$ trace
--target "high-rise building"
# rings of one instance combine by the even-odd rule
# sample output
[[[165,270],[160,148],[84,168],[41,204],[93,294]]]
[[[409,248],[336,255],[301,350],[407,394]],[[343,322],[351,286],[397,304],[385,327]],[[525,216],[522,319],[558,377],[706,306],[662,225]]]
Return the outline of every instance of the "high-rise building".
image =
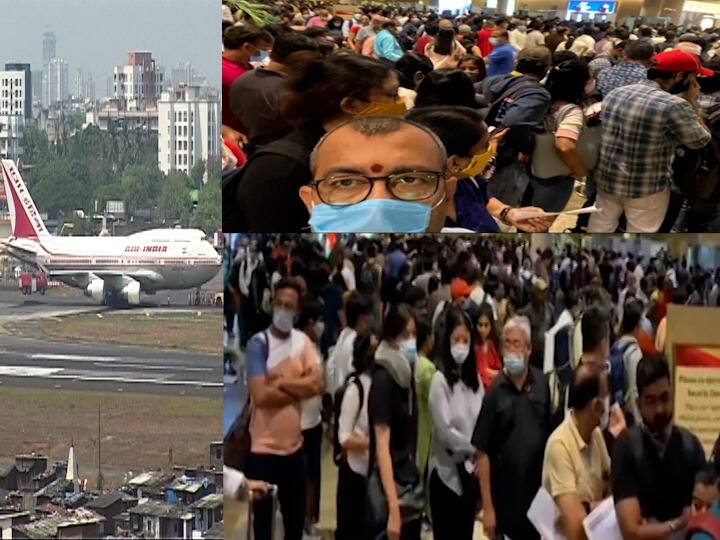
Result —
[[[91,72],[85,72],[81,69],[77,69],[73,77],[72,93],[73,97],[77,99],[94,101],[95,97],[95,84]]]
[[[31,72],[32,86],[32,97],[33,101],[41,102],[43,97],[42,88],[43,70],[34,70]]]
[[[128,55],[128,63],[123,66],[116,66],[113,71],[113,96],[120,104],[121,108],[128,110],[140,110],[150,107],[155,107],[163,90],[164,76],[162,68],[157,65],[150,52],[144,51],[130,51]]]
[[[164,91],[158,103],[158,162],[160,170],[167,173],[174,169],[189,174],[194,164],[201,159],[207,161],[209,156],[218,156],[220,136],[219,111],[219,99],[216,91],[210,89],[193,86],[181,86]]]
[[[51,58],[43,74],[43,106],[47,107],[67,100],[70,94],[69,81],[69,66],[67,62],[59,58]]]
[[[17,160],[22,156],[23,138],[23,133],[26,121],[32,119],[31,82],[30,64],[12,63],[7,63],[4,71],[0,71],[0,154],[3,158]]]
[[[171,70],[170,82],[174,87],[178,87],[179,85],[196,86],[207,86],[207,80],[200,72],[196,71],[190,62],[177,63]]]
[[[32,118],[32,77],[30,64],[26,63],[5,63],[5,71],[0,72],[0,114],[4,114],[15,115],[19,114],[23,116],[28,120]]]
[[[56,35],[52,32],[45,32],[43,35],[43,66],[45,66],[49,63],[51,59],[56,57]]]

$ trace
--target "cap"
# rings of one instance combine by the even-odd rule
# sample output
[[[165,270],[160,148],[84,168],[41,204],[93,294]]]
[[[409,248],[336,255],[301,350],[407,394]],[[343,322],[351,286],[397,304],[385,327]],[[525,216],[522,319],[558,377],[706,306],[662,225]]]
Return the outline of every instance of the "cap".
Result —
[[[461,35],[468,35],[472,34],[472,30],[470,26],[466,24],[462,24],[458,26],[458,33]]]
[[[464,279],[460,278],[454,278],[451,283],[451,296],[453,300],[458,298],[465,297],[469,297],[472,292],[472,289],[468,283]]]
[[[698,57],[702,56],[702,48],[700,45],[690,42],[679,42],[675,48],[677,50],[688,52]]]
[[[699,58],[688,52],[681,50],[671,50],[655,55],[653,59],[655,63],[654,66],[657,70],[678,73],[695,73],[701,76],[709,77],[714,76],[714,71],[703,67],[700,62]]]
[[[521,50],[517,55],[517,63],[523,61],[540,65],[550,66],[551,62],[551,54],[549,49],[544,46],[540,46],[536,47],[531,47]]]

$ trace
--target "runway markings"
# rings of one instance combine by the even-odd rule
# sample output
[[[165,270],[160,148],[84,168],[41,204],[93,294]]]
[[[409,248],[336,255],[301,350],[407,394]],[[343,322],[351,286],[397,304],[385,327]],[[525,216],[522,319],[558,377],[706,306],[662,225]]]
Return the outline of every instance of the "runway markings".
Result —
[[[167,370],[178,371],[201,372],[213,372],[212,368],[173,366],[153,366],[144,364],[130,363],[114,363],[112,367],[126,367],[141,370]],[[95,365],[103,365],[99,362],[96,362]]]
[[[87,376],[78,374],[66,373],[61,373],[67,370],[60,368],[40,368],[28,366],[0,366],[0,376],[9,377],[27,377],[90,382],[116,382],[132,384],[144,384],[170,386],[193,386],[197,388],[207,388],[222,387],[222,382],[213,382],[189,380],[182,380],[151,378],[122,377],[118,376]]]
[[[61,368],[41,368],[26,366],[0,366],[0,376],[31,377],[47,377],[64,370]]]
[[[119,361],[120,357],[98,356],[76,355],[50,354],[43,353],[38,353],[29,355],[30,358],[34,359],[57,360],[85,362],[112,362]]]

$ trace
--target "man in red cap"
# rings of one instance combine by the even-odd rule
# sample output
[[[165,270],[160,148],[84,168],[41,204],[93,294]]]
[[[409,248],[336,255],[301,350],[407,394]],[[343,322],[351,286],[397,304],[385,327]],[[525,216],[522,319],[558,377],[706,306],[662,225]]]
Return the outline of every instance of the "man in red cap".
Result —
[[[648,72],[646,80],[613,90],[605,97],[601,114],[602,136],[599,164],[594,174],[598,192],[596,206],[601,209],[590,218],[588,233],[615,232],[620,216],[624,213],[627,219],[627,231],[651,233],[658,231],[665,218],[669,203],[673,161],[676,148],[681,145],[693,149],[702,148],[710,142],[712,136],[701,120],[697,103],[699,88],[696,77],[712,76],[714,72],[703,67],[698,58],[685,51],[674,50],[657,54]]]

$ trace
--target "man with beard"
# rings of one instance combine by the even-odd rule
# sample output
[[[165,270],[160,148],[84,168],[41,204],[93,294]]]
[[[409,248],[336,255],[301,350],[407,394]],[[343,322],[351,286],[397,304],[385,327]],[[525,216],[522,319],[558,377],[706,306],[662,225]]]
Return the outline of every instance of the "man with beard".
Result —
[[[696,76],[712,76],[714,72],[702,66],[698,58],[687,52],[674,50],[658,54],[647,74],[647,80],[617,88],[606,95],[601,112],[602,134],[599,160],[595,175],[597,186],[597,207],[601,209],[590,217],[588,232],[614,232],[623,213],[627,219],[627,232],[657,232],[664,220],[669,204],[672,179],[672,164],[678,145],[694,149],[702,148],[710,142],[711,135],[701,119],[697,102],[699,87]]]
[[[670,373],[667,363],[663,358],[645,358],[638,365],[637,371],[638,405],[643,422],[631,428],[616,442],[612,455],[612,488],[617,518],[624,539],[663,540],[673,538],[683,538],[683,531],[691,514],[690,510],[696,474],[707,466],[703,449],[697,437],[685,429],[673,424],[673,412]]]

